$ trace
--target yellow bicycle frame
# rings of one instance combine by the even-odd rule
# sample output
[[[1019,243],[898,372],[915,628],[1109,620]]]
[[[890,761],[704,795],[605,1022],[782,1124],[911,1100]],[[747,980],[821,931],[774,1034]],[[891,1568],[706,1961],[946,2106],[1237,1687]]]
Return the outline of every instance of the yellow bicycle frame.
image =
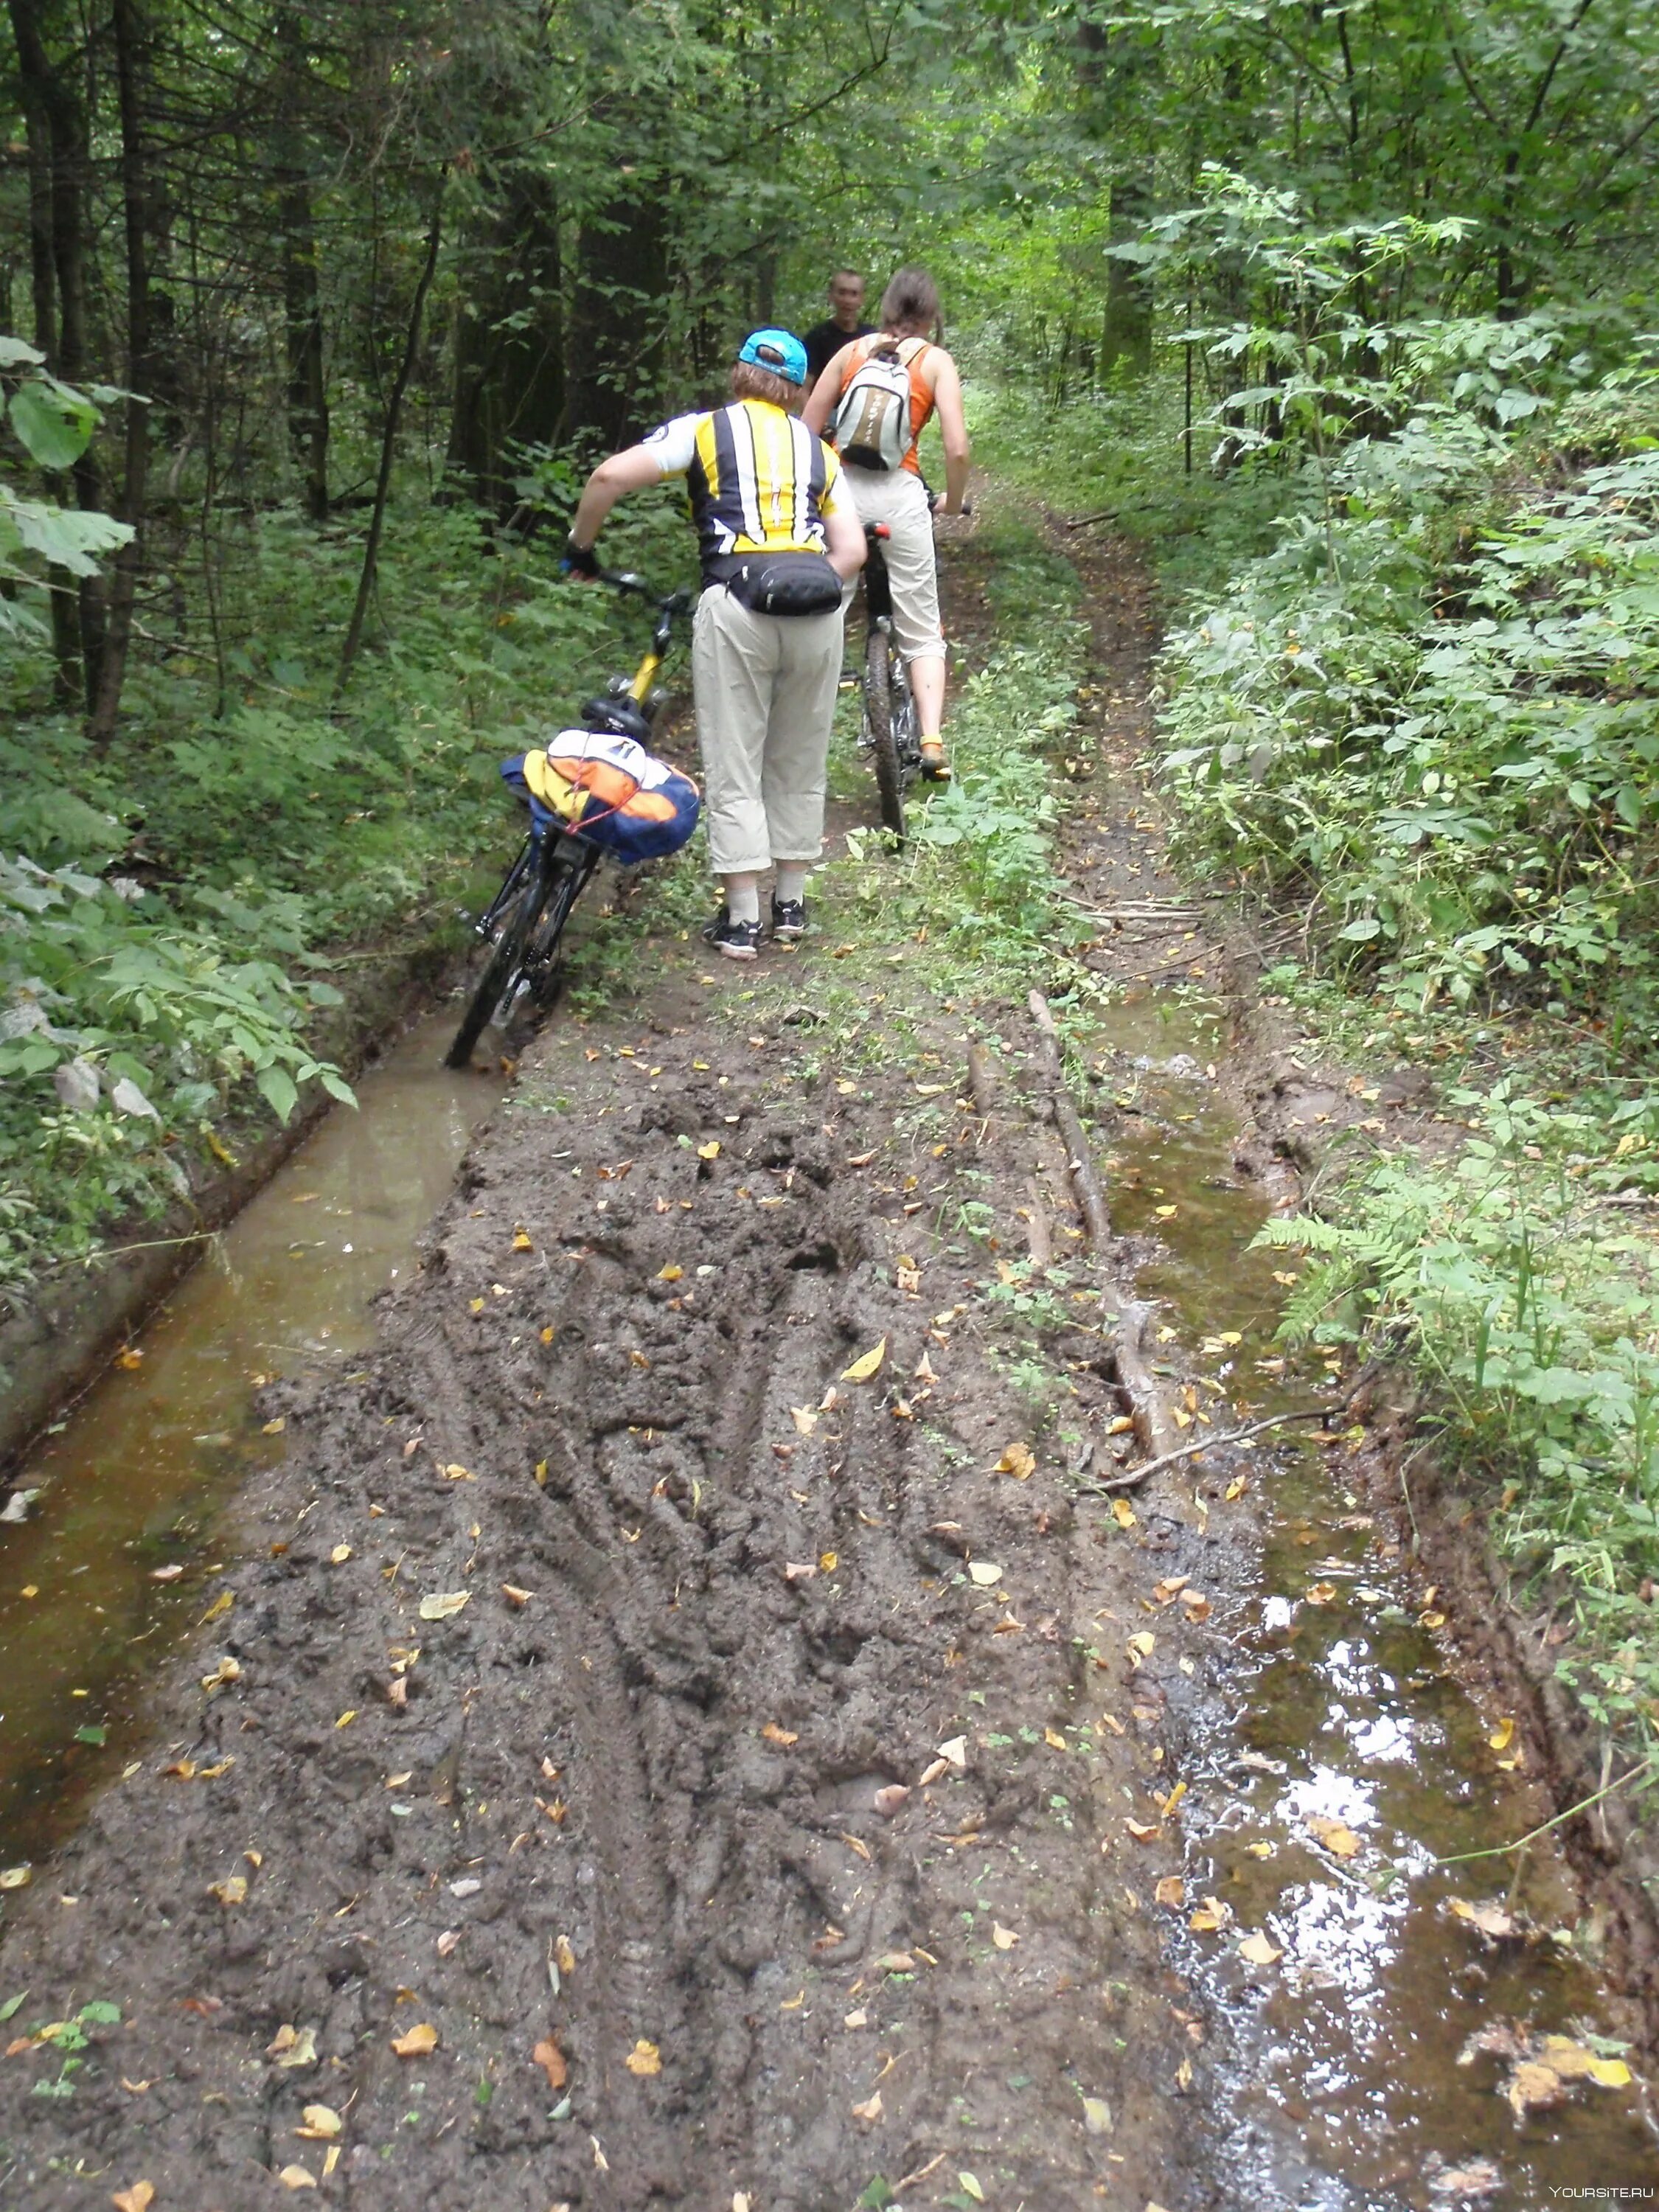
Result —
[[[629,688],[629,696],[638,703],[643,703],[662,665],[662,656],[653,650],[647,653],[642,660]]]

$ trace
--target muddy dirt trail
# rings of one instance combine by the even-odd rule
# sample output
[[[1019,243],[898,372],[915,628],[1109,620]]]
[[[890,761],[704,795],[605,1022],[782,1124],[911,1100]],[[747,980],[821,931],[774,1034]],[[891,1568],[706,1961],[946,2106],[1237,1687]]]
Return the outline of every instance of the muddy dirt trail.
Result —
[[[823,1011],[837,948],[828,931],[770,991],[669,937],[645,948],[659,977],[641,1011],[547,1028],[428,1237],[421,1275],[382,1304],[380,1346],[349,1372],[270,1397],[290,1449],[246,1498],[234,1565],[199,1579],[199,1639],[156,1692],[155,1735],[59,1854],[9,1899],[0,1960],[0,2205],[238,2212],[305,2189],[359,2208],[845,2212],[858,2205],[1114,2208],[1456,2203],[1426,2172],[1316,2198],[1273,2131],[1297,2112],[1225,2075],[1285,1948],[1238,1948],[1267,1905],[1233,1891],[1226,1978],[1208,1981],[1179,1902],[1184,1796],[1243,1805],[1273,1762],[1227,1735],[1286,1645],[1260,1640],[1264,1452],[1218,1447],[1112,1508],[1078,1492],[1130,1449],[1112,1341],[1024,1003],[911,1006],[902,1056],[879,1050],[886,1015],[872,983],[863,1039]],[[1124,1014],[1101,1082],[1133,1093],[1118,1126],[1124,1235],[1106,1270],[1121,1288],[1160,1259],[1171,1310],[1244,1335],[1272,1328],[1271,1260],[1238,1256],[1252,1224],[1294,1186],[1229,1108],[1203,1151],[1206,1031],[1140,998]],[[1072,861],[1080,900],[1173,908],[1150,826],[1102,771]],[[1097,642],[1101,762],[1133,735],[1152,632],[1146,601],[1121,574]],[[1164,1153],[1195,1147],[1182,1197],[1228,1231],[1209,1284],[1159,1242]],[[1216,969],[1219,952],[1183,915],[1170,944],[1103,927],[1098,958],[1118,975]],[[1225,1423],[1225,1391],[1170,1329],[1158,1348],[1185,1421]],[[1621,2103],[1616,2179],[1636,2179],[1647,2140]],[[1016,1264],[1044,1246],[1068,1264],[1050,1291]],[[1032,1288],[1042,1293],[1041,1376],[1024,1351]],[[1522,1784],[1492,1778],[1482,1803],[1510,1820]],[[971,634],[978,580],[964,555],[955,588]],[[1351,1515],[1350,1575],[1374,1524]],[[1479,2094],[1507,2129],[1488,2062]]]

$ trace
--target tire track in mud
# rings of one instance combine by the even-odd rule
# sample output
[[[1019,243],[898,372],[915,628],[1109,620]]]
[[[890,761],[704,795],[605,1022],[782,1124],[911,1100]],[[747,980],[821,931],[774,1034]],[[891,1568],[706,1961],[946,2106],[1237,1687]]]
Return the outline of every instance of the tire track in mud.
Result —
[[[267,2203],[272,2170],[301,2162],[343,2203],[727,2206],[739,2191],[764,2212],[817,2212],[927,2169],[902,2202],[938,2203],[968,2169],[1008,2203],[1066,2208],[1179,2194],[1174,2081],[1189,2033],[1127,1887],[1147,1868],[1124,1816],[1153,1824],[1176,1637],[1127,1686],[1143,1585],[1202,1548],[1178,1518],[1150,1516],[1153,1551],[1132,1550],[1077,1516],[1055,1463],[1022,1480],[991,1470],[1032,1422],[1000,1370],[977,1260],[945,1249],[951,1209],[993,1172],[1006,1249],[1045,1135],[1019,1103],[939,1149],[895,1132],[896,1084],[854,1102],[701,1026],[584,1066],[567,1030],[530,1055],[517,1104],[483,1142],[365,1370],[285,1404],[293,1449],[191,1675],[234,1660],[236,1678],[174,1699],[166,1744],[103,1800],[53,1873],[5,1944],[3,1977],[58,2018],[95,1996],[123,2005],[70,2101],[29,2100],[52,2054],[35,2045],[0,2069],[0,2130],[12,2147],[7,2203],[89,2204],[142,2176],[165,2205]],[[1083,1320],[1063,1344],[1078,1420],[1097,1431],[1118,1409],[1102,1338]],[[309,2102],[343,2115],[338,2163],[295,2130]],[[391,2042],[418,2022],[436,2027],[434,2052],[402,2059]],[[283,2069],[285,2031],[314,2035],[315,2065]],[[551,2035],[570,2073],[555,2089],[532,2053]],[[464,1610],[426,1622],[420,1598],[465,1590]],[[884,1366],[866,1383],[842,1370],[884,1339]]]
[[[338,2203],[629,2212],[655,2204],[771,2212],[850,2212],[879,2176],[908,2208],[963,2200],[965,2171],[998,2206],[1212,2205],[1190,2111],[1206,2024],[1159,1952],[1151,1888],[1180,1852],[1158,1808],[1237,1664],[1223,1631],[1255,1556],[1251,1502],[1223,1503],[1225,1458],[1141,1501],[1133,1536],[1073,1498],[1071,1477],[1122,1409],[1097,1308],[1045,1336],[1062,1401],[1029,1479],[996,1469],[1039,1420],[1016,1388],[1020,1334],[996,1298],[1000,1255],[1081,1245],[1060,1146],[1022,1090],[1026,1024],[1017,1006],[976,1010],[1002,1032],[1000,1063],[968,1067],[957,1018],[928,1017],[946,1119],[929,1127],[897,1066],[837,1080],[805,1022],[745,1041],[728,1006],[672,962],[645,1025],[552,1024],[429,1237],[422,1275],[384,1306],[384,1346],[352,1375],[273,1394],[293,1448],[250,1511],[245,1562],[204,1587],[202,1640],[160,1692],[158,1742],[27,1893],[0,1949],[0,1997],[27,1989],[20,2031],[100,1998],[122,2005],[119,2028],[96,2027],[71,2100],[34,2096],[59,2060],[34,2038],[0,2064],[0,2209],[93,2205],[146,2178],[162,2211],[270,2204],[276,2172],[301,2164]],[[1208,1624],[1152,1601],[1154,1583],[1185,1575],[1216,1598]],[[342,2118],[333,2141],[295,2134],[316,2103]],[[422,1597],[465,1591],[462,1610],[422,1620]],[[437,2031],[429,2055],[393,2051],[414,2025]],[[1137,686],[1139,646],[1125,633],[1118,680]],[[863,1382],[844,1370],[883,1340],[882,1368]]]

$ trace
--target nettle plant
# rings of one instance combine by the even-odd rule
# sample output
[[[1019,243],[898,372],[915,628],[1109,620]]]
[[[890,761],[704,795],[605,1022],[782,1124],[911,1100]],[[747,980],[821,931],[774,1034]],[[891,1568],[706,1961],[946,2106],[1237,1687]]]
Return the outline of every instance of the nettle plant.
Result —
[[[1166,665],[1165,769],[1210,854],[1323,907],[1337,945],[1404,1004],[1468,1002],[1499,987],[1548,1000],[1595,1000],[1638,989],[1646,973],[1647,852],[1659,793],[1659,455],[1644,434],[1632,451],[1571,477],[1547,440],[1564,388],[1588,371],[1565,332],[1539,319],[1533,327],[1445,325],[1418,331],[1400,357],[1407,385],[1437,381],[1443,397],[1414,397],[1390,435],[1356,441],[1323,471],[1327,495],[1285,520],[1271,555],[1236,578],[1220,604],[1174,638]],[[1587,409],[1582,398],[1561,410],[1614,443],[1611,409]],[[1639,419],[1649,396],[1626,377],[1608,397]],[[1528,395],[1511,380],[1525,372],[1540,386]]]

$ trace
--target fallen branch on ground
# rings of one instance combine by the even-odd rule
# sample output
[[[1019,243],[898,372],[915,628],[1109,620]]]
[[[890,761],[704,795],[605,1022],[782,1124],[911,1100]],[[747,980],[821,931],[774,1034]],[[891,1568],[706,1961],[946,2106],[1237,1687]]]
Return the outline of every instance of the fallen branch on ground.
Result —
[[[1285,1424],[1325,1419],[1328,1409],[1322,1407],[1277,1414],[1235,1430],[1209,1434],[1163,1454],[1104,1482],[1079,1485],[1082,1493],[1103,1496],[1139,1486],[1155,1472],[1213,1449],[1240,1443]]]
[[[1058,1033],[1043,994],[1032,990],[1027,1001],[1039,1033],[1041,1062],[1054,1121],[1066,1150],[1068,1170],[1094,1250],[1103,1264],[1113,1242],[1109,1210],[1075,1104],[1066,1085]],[[1170,1413],[1144,1356],[1145,1336],[1152,1317],[1148,1306],[1124,1297],[1115,1285],[1102,1279],[1099,1290],[1102,1310],[1115,1316],[1119,1328],[1114,1352],[1118,1382],[1127,1401],[1138,1442],[1155,1459],[1167,1449],[1175,1432]]]

